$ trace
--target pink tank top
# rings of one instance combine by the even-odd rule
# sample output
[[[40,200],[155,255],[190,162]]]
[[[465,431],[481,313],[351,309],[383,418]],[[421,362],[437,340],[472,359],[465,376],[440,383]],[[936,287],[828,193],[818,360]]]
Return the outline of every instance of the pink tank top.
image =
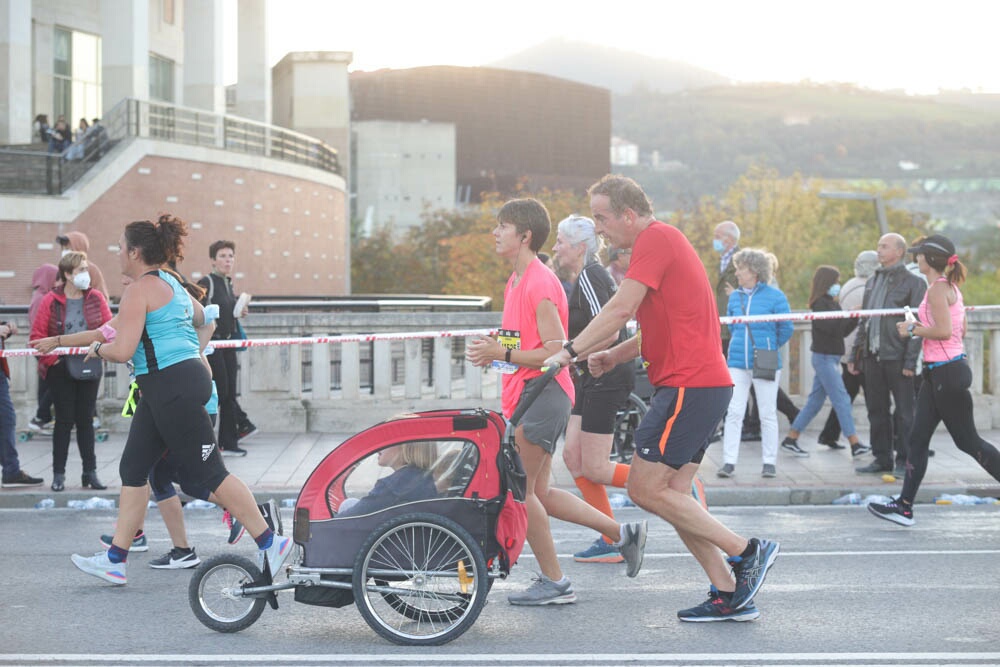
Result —
[[[924,362],[932,363],[951,360],[965,351],[963,345],[965,314],[963,298],[960,290],[953,286],[957,301],[949,306],[949,314],[951,318],[952,326],[951,337],[947,340],[936,340],[924,339],[923,344]],[[918,317],[920,321],[930,326],[934,326],[934,320],[928,304],[929,289],[925,294],[918,310]],[[940,277],[935,282],[948,282],[946,278]]]

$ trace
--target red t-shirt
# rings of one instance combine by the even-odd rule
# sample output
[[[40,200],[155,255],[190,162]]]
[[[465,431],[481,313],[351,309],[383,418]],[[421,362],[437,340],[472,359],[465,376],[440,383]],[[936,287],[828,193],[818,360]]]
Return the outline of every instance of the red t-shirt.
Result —
[[[504,304],[501,328],[514,334],[508,338],[517,340],[515,349],[532,350],[544,347],[539,334],[536,316],[538,305],[545,299],[552,301],[557,307],[563,331],[562,338],[568,329],[568,301],[564,290],[556,275],[536,257],[527,267],[519,283],[514,287],[516,272],[512,273],[504,292]],[[540,370],[518,366],[516,372],[502,375],[502,412],[508,418],[513,414],[521,395],[525,381],[541,375]],[[573,403],[575,392],[568,368],[564,368],[554,377]]]
[[[655,386],[686,387],[709,387],[732,386],[732,381],[720,344],[720,325],[714,292],[702,263],[688,240],[677,228],[655,220],[636,237],[626,278],[642,283],[649,288],[637,311],[640,341],[640,352],[646,362],[649,380]]]

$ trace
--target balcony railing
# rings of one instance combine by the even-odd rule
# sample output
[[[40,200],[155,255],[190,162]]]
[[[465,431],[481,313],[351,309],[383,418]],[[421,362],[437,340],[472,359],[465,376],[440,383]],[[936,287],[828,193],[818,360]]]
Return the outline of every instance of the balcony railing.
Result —
[[[341,169],[336,150],[319,140],[291,130],[246,119],[163,103],[127,98],[118,103],[87,136],[61,153],[48,153],[40,150],[0,149],[0,193],[61,195],[126,137],[140,137],[176,143],[209,147],[234,152],[262,156],[312,167],[340,175]]]

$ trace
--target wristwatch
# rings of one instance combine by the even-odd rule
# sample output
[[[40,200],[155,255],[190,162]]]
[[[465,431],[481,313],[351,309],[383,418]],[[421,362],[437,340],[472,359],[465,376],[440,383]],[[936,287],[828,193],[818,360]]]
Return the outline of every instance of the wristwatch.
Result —
[[[563,349],[566,350],[570,355],[570,362],[577,362],[578,355],[572,345],[573,341],[569,340],[564,344]]]
[[[915,323],[910,323],[907,328],[907,330],[908,334],[911,339],[915,337],[914,331],[917,324]]]

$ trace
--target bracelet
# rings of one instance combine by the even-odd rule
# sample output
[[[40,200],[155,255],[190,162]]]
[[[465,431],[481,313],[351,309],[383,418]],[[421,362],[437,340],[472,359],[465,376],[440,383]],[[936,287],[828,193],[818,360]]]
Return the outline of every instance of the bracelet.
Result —
[[[915,335],[914,331],[917,325],[915,323],[911,323],[907,328],[907,331],[910,339],[914,338],[916,336]]]
[[[579,356],[572,345],[573,341],[569,339],[562,348],[567,351],[571,357],[570,361],[575,362]]]
[[[511,358],[512,350],[508,348],[505,353],[505,360],[507,363],[511,363]]]
[[[101,342],[97,342],[94,351],[95,356],[99,358],[102,358],[99,352],[100,349],[103,343]]]

